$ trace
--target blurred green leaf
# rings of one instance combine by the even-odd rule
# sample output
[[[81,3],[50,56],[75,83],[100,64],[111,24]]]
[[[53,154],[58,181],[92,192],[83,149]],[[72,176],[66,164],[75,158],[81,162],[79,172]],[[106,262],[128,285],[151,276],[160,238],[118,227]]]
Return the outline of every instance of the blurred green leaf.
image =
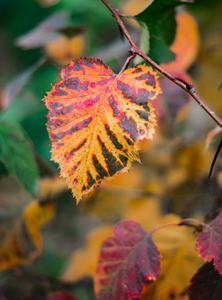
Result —
[[[6,107],[13,101],[22,89],[24,86],[30,79],[34,72],[44,65],[46,61],[46,58],[43,57],[40,59],[30,67],[25,70],[10,81],[6,87],[3,92],[3,98],[2,103],[3,101],[3,106]]]
[[[31,266],[30,269],[33,273],[39,275],[44,274],[42,273],[49,275],[47,276],[55,277],[59,276],[59,275],[67,262],[67,257],[58,252],[53,249],[50,249],[46,248],[40,256],[34,262]]]
[[[149,50],[149,31],[147,26],[145,22],[139,22],[141,27],[141,35],[140,46],[140,50],[144,52],[146,54],[148,54]],[[134,63],[135,65],[139,64],[144,61],[140,56],[136,56],[135,60],[134,58]]]
[[[149,31],[150,37],[150,49],[149,56],[153,59],[158,63],[165,63],[170,61],[174,59],[175,57],[174,53],[168,48],[172,43],[174,39],[176,31],[175,8],[177,6],[189,2],[193,2],[190,0],[154,0],[150,1],[143,11],[135,16],[135,19],[139,22],[144,22],[147,26]]]
[[[11,175],[15,175],[26,188],[33,196],[36,195],[37,190],[38,170],[37,165],[34,158],[33,152],[30,146],[30,143],[24,132],[21,127],[17,124],[11,123],[0,119],[0,159],[4,164]]]

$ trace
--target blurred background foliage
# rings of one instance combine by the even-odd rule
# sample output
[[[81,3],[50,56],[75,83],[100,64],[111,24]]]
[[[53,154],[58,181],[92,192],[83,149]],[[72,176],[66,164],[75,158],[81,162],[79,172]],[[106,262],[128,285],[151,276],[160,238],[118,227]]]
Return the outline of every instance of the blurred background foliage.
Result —
[[[73,198],[64,181],[59,177],[56,164],[50,161],[50,143],[45,124],[47,110],[41,100],[54,82],[59,79],[59,68],[67,64],[69,60],[82,56],[98,57],[110,66],[115,72],[119,72],[128,54],[129,46],[127,41],[121,38],[121,33],[115,20],[103,4],[95,0],[0,0],[0,79],[0,144],[0,268],[4,271],[0,272],[0,299],[35,299],[39,295],[48,299],[48,293],[59,290],[69,291],[79,299],[94,299],[92,278],[100,244],[110,233],[114,223],[126,218],[145,221],[149,217],[155,216],[146,228],[150,230],[165,220],[162,216],[171,213],[178,214],[178,218],[191,216],[203,219],[205,215],[221,208],[222,170],[221,158],[217,162],[211,180],[207,178],[213,157],[221,136],[221,132],[207,114],[181,90],[164,78],[160,77],[163,93],[155,104],[158,124],[153,142],[141,142],[141,164],[134,164],[130,173],[126,175],[119,175],[110,181],[105,181],[92,195],[84,198],[77,207]],[[222,4],[220,0],[195,0],[194,3],[176,8],[177,31],[175,40],[171,46],[171,50],[176,53],[176,60],[161,65],[167,70],[183,80],[194,82],[198,93],[219,116],[222,114],[222,20]],[[123,14],[130,15],[138,14],[148,2],[147,0],[110,0],[112,6],[118,7]],[[141,29],[135,22],[125,19],[127,26],[135,40],[140,43]],[[33,165],[31,176],[24,176],[27,169],[17,157],[14,153],[21,155],[21,149],[27,151],[28,165]],[[187,284],[199,262],[195,259],[194,263],[187,272]],[[5,128],[16,126],[8,136],[10,141],[18,140],[20,144],[7,142]],[[157,298],[151,297],[148,291],[144,299],[168,299],[161,295]],[[170,294],[172,287],[168,281],[168,288],[164,295]],[[179,294],[184,286],[181,282],[177,284]],[[41,234],[39,229],[47,222]],[[10,147],[10,158],[6,155]],[[83,248],[85,239],[87,240],[85,249]],[[163,252],[167,250],[163,245]]]

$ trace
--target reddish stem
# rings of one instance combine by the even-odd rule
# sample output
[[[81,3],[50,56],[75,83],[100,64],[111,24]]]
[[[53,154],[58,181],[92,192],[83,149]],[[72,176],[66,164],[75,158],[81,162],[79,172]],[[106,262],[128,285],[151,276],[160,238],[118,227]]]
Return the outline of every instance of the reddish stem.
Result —
[[[156,228],[149,232],[147,233],[150,235],[151,235],[157,231],[169,226],[178,226],[178,223],[167,223],[165,224],[164,224]]]
[[[222,121],[215,113],[201,98],[196,92],[192,83],[188,83],[180,80],[176,78],[172,75],[163,69],[138,48],[125,26],[121,19],[121,14],[115,9],[105,0],[101,0],[107,8],[111,11],[113,15],[116,19],[119,25],[122,29],[125,35],[132,47],[129,51],[133,54],[136,54],[140,56],[156,69],[162,74],[188,93],[189,93],[192,98],[201,106],[216,123],[222,128]]]
[[[121,70],[119,73],[122,73],[125,69],[126,71],[126,69],[128,66],[130,62],[134,57],[135,59],[136,54],[132,54],[132,55],[128,57]]]
[[[195,219],[189,218],[183,220],[179,223],[170,223],[164,224],[160,226],[157,228],[156,228],[148,233],[150,235],[151,235],[157,231],[166,227],[171,226],[183,226],[181,225],[191,226],[191,225],[197,228],[198,227],[196,226],[206,227],[207,225],[207,224]],[[198,224],[197,225],[197,226],[195,224],[191,224],[194,223]],[[190,224],[189,222],[193,222]]]
[[[180,226],[185,225],[190,225],[189,222],[195,223],[199,226],[205,227],[209,226],[207,224],[198,220],[190,218],[188,218],[181,221],[181,222],[176,225]]]

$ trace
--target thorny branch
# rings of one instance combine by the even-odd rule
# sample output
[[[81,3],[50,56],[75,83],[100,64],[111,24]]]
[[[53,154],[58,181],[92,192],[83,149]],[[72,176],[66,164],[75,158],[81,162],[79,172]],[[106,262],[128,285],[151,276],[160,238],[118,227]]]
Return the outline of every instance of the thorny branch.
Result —
[[[129,51],[132,55],[135,54],[140,56],[141,57],[160,72],[162,74],[177,85],[188,93],[208,114],[222,129],[222,121],[215,113],[201,98],[196,92],[192,83],[188,83],[176,78],[172,75],[163,69],[156,63],[145,54],[141,51],[135,43],[125,26],[118,11],[119,10],[114,9],[106,0],[101,0],[105,5],[112,13],[113,15],[116,19],[123,32],[131,45],[131,49]]]

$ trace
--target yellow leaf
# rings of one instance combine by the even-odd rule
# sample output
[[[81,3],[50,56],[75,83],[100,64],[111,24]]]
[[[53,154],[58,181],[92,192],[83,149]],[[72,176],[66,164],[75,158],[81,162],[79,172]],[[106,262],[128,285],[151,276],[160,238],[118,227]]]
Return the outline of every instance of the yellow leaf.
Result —
[[[41,235],[39,229],[45,225],[54,215],[55,211],[55,203],[51,202],[44,204],[40,205],[38,201],[32,201],[27,207],[25,210],[23,215],[23,219],[31,236],[34,243],[36,247],[36,249],[41,250],[41,240],[42,242]]]
[[[40,180],[40,186],[38,198],[41,199],[52,199],[57,195],[67,189],[66,183],[64,179],[57,175],[50,177],[45,177]]]
[[[71,260],[69,264],[62,277],[63,280],[70,281],[75,281],[85,276],[93,276],[95,272],[97,261],[99,254],[101,245],[104,240],[112,234],[112,227],[107,225],[97,229],[92,230],[87,236],[86,243],[85,247],[76,251],[72,255]]]
[[[193,142],[189,144],[183,145],[176,150],[174,154],[174,165],[179,167],[185,169],[188,178],[194,178],[198,175],[205,174],[208,169],[207,167],[210,166],[211,160],[209,156],[209,152],[204,151],[205,147],[205,145],[204,141],[198,140],[195,142]]]
[[[41,235],[39,230],[47,222],[51,219],[54,214],[55,208],[55,204],[49,203],[41,205],[34,199],[25,209],[22,216],[15,224],[13,228],[9,231],[5,231],[0,243],[0,270],[14,267],[20,264],[25,264],[29,263],[41,252],[42,244],[42,240]]]
[[[64,36],[66,35],[60,35],[59,39],[48,41],[44,46],[47,56],[53,60],[61,65],[65,65],[69,63],[70,63],[71,60],[76,58],[82,55],[85,49],[86,43],[86,37],[84,33],[75,36],[71,38]]]
[[[220,36],[220,45],[211,53],[206,52],[205,56],[199,61],[197,72],[196,80],[196,84],[198,93],[203,99],[207,99],[210,104],[211,108],[216,111],[218,115],[222,114],[222,89],[220,88],[222,80],[222,57],[221,40]]]

